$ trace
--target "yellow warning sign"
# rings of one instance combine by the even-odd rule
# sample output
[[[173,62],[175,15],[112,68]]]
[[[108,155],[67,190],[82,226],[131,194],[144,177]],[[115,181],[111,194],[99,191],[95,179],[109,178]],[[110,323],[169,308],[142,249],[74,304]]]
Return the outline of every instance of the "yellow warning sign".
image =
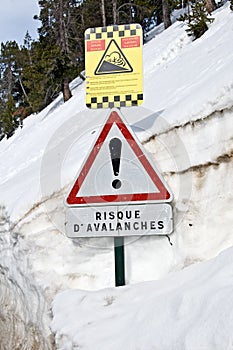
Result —
[[[90,28],[85,31],[85,59],[86,81],[86,105],[90,108],[107,108],[129,106],[136,106],[141,104],[143,100],[142,56],[142,30],[140,24],[130,24],[126,25],[115,25],[106,27]]]

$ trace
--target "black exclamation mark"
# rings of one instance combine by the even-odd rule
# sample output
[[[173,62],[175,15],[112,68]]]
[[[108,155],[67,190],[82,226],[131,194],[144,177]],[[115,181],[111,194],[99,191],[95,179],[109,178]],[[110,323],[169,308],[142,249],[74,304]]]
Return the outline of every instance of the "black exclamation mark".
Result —
[[[117,176],[119,175],[121,154],[122,143],[120,139],[116,138],[114,138],[110,140],[109,145],[110,152],[113,170],[114,175]],[[115,179],[112,183],[112,187],[115,189],[119,189],[121,186],[121,182],[119,179]]]

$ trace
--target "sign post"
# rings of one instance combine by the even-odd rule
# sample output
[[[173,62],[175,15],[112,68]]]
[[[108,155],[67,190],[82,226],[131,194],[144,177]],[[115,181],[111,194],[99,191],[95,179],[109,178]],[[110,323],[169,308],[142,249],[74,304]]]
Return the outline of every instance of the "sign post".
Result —
[[[125,267],[124,248],[124,237],[114,237],[114,248],[115,268],[115,286],[121,286],[125,285]]]
[[[136,106],[141,104],[143,100],[142,73],[142,27],[138,24],[130,24],[128,25],[117,25],[99,28],[90,28],[86,30],[85,35],[86,78],[86,104],[88,108],[107,108],[127,106]],[[114,239],[116,286],[125,284],[124,263],[124,239],[116,237]],[[119,172],[117,169],[120,165],[119,157],[111,153],[114,175],[117,176]],[[113,188],[117,188],[121,186],[121,182],[118,178],[112,181]],[[112,149],[114,153],[114,140]],[[117,148],[121,148],[120,142]]]
[[[114,237],[115,274],[115,286],[125,285],[124,236],[169,235],[173,229],[173,222],[172,209],[168,202],[172,201],[172,194],[158,170],[145,153],[141,145],[119,111],[121,107],[140,106],[143,101],[142,52],[142,27],[138,24],[129,24],[86,29],[85,35],[86,102],[87,108],[110,108],[111,110],[103,127],[100,131],[89,154],[86,158],[66,198],[66,233],[69,238],[82,237]]]

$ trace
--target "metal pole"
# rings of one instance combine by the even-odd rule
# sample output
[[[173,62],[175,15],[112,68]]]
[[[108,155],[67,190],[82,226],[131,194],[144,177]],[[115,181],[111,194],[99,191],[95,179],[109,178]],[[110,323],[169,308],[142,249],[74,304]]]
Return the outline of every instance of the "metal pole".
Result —
[[[125,273],[124,250],[124,237],[114,237],[114,244],[115,264],[115,286],[121,286],[125,285]]]

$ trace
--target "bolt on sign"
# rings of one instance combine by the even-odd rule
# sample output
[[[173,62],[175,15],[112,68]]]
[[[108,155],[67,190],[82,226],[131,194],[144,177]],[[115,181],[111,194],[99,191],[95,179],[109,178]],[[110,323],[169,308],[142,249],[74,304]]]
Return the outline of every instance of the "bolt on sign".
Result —
[[[137,106],[142,104],[143,100],[142,54],[142,27],[138,24],[128,24],[126,25],[116,25],[104,27],[92,28],[87,29],[85,33],[85,59],[86,81],[86,104],[88,108],[105,108]]]

